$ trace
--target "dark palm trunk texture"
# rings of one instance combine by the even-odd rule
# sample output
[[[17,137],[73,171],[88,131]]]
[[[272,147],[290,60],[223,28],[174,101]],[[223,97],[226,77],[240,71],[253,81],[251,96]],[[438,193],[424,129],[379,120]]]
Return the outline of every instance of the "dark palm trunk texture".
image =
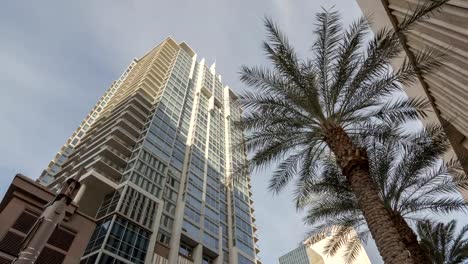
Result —
[[[423,264],[432,263],[419,244],[417,236],[415,233],[400,214],[391,212],[393,222],[397,229],[407,248],[411,253],[414,263],[415,264]]]
[[[363,213],[372,236],[383,259],[386,264],[406,264],[425,263],[430,264],[430,262],[416,262],[410,251],[402,241],[398,229],[392,219],[392,215],[387,210],[380,198],[376,187],[370,175],[367,154],[365,150],[354,145],[351,139],[341,127],[330,124],[324,124],[324,130],[326,131],[325,140],[328,145],[335,155],[343,174],[347,179],[358,200],[358,204]]]

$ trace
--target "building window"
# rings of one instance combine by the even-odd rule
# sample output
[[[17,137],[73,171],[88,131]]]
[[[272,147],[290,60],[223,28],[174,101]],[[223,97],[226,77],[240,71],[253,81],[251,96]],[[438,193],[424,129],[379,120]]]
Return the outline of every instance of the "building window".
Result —
[[[203,242],[204,246],[206,246],[211,249],[215,251],[217,251],[219,246],[218,243],[218,239],[217,239],[206,233],[205,233],[203,237]]]
[[[138,264],[143,264],[145,259],[146,254],[150,236],[150,232],[138,226],[131,223],[123,218],[117,217],[114,223],[107,242],[105,248],[110,251],[124,258],[129,260],[133,263]]]
[[[191,259],[192,257],[192,255],[193,249],[189,246],[182,243],[181,243],[179,248],[179,252],[181,255]]]
[[[203,256],[202,263],[203,264],[212,264],[213,262],[214,261],[210,258],[206,256]]]
[[[111,218],[107,218],[99,222],[98,223],[88,243],[88,245],[84,253],[85,256],[89,253],[99,249],[102,245],[103,243],[111,222]]]
[[[239,264],[255,264],[254,262],[240,254],[238,254],[238,258]]]
[[[162,244],[167,245],[169,245],[170,238],[170,234],[166,232],[165,231],[160,229],[157,235],[157,241]]]
[[[197,241],[200,240],[200,229],[196,226],[190,223],[184,219],[183,221],[182,230],[186,232],[191,238],[197,240]]]

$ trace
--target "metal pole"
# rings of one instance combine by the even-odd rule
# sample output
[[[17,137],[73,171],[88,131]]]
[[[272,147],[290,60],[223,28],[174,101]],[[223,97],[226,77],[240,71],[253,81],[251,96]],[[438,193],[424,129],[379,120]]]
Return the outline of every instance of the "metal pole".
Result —
[[[43,212],[25,238],[23,242],[23,246],[19,254],[18,258],[14,260],[12,264],[34,264],[45,246],[48,240],[56,228],[64,219],[67,206],[72,202],[80,187],[79,179],[81,176],[84,169],[82,168],[75,177],[68,179],[62,187],[59,193],[52,202],[46,205]]]

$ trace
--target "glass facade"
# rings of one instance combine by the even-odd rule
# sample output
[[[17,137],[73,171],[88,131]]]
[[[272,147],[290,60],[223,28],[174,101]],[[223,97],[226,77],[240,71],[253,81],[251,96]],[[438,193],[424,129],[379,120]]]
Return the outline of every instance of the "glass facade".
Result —
[[[115,263],[113,262],[104,262],[103,259],[108,259],[109,255],[103,254],[99,256],[98,252],[105,252],[112,253],[119,257],[129,261],[127,262],[122,261],[122,263],[129,263],[142,264],[144,263],[148,248],[148,243],[151,235],[149,231],[121,217],[115,217],[107,218],[99,222],[91,238],[85,251],[83,261],[82,259],[81,264],[93,263],[100,257],[100,263]]]
[[[250,195],[249,175],[232,177],[232,171],[246,163],[245,151],[241,148],[233,148],[232,145],[242,145],[243,132],[234,128],[234,122],[240,118],[242,112],[235,104],[236,97],[229,88],[223,86],[220,76],[215,74],[215,66],[208,67],[203,60],[197,62],[195,53],[184,43],[178,44],[169,38],[141,58],[135,61],[98,104],[79,131],[72,139],[79,138],[78,142],[67,144],[63,151],[68,153],[66,158],[60,155],[48,170],[57,172],[42,178],[44,183],[51,187],[59,184],[67,177],[77,172],[80,166],[85,167],[89,175],[83,185],[102,186],[103,189],[89,188],[80,207],[99,221],[86,250],[82,263],[144,263],[155,259],[153,248],[170,247],[169,260],[174,252],[189,259],[199,255],[201,263],[258,263],[252,202]],[[88,197],[94,197],[92,202],[99,206],[91,206]]]
[[[307,253],[307,247],[306,245],[302,245],[297,248],[284,255],[279,258],[279,263],[282,264],[313,264],[309,262],[309,257]]]

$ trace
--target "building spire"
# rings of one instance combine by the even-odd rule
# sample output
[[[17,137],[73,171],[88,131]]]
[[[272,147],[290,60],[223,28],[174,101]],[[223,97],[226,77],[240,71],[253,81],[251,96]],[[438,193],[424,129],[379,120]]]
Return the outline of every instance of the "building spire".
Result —
[[[216,58],[214,62],[210,67],[210,72],[214,75],[215,74],[216,66]]]

